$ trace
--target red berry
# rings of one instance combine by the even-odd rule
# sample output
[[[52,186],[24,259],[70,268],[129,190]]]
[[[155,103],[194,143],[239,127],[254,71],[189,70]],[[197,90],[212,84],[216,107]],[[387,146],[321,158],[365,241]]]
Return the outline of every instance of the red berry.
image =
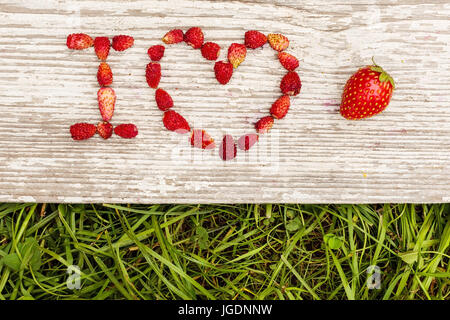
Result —
[[[236,43],[232,43],[229,48],[228,51],[228,58],[229,62],[233,65],[234,68],[237,68],[245,59],[247,50],[245,45]]]
[[[293,71],[299,66],[299,62],[297,58],[294,56],[288,53],[284,52],[279,52],[278,56],[279,60],[283,67],[289,71]]]
[[[214,69],[216,78],[218,82],[224,85],[228,83],[232,76],[233,72],[233,65],[230,63],[228,63],[221,61],[215,63]]]
[[[155,89],[158,87],[161,77],[161,67],[159,63],[152,63],[152,62],[147,65],[146,70],[146,78],[147,82],[150,87]]]
[[[354,120],[371,117],[384,111],[391,99],[395,85],[393,78],[380,67],[376,65],[372,65],[358,70],[347,82],[344,89],[342,97],[342,102],[340,108],[340,112],[343,117],[350,120]]]
[[[123,138],[130,139],[136,137],[138,133],[138,131],[137,127],[133,124],[120,124],[114,128],[114,133],[119,136]]]
[[[296,72],[291,71],[286,74],[283,78],[280,85],[280,88],[283,93],[288,95],[295,96],[299,94],[302,86],[300,78]]]
[[[237,154],[237,147],[235,142],[232,136],[230,135],[225,135],[219,148],[219,154],[222,160],[226,161],[231,160],[235,158]]]
[[[194,129],[191,135],[190,141],[192,146],[197,148],[206,149],[211,149],[215,148],[214,138],[213,140],[210,135],[204,130],[198,129]]]
[[[97,131],[100,136],[105,139],[106,139],[110,138],[113,132],[113,127],[109,122],[103,121],[105,122],[99,122],[97,125]]]
[[[103,63],[100,63],[97,74],[97,79],[100,86],[108,86],[112,84],[113,80],[113,75],[111,69],[107,63],[105,62],[101,62]]]
[[[218,44],[211,42],[207,42],[202,46],[201,51],[202,55],[205,59],[210,60],[217,60],[218,56],[219,58],[220,51],[220,47]]]
[[[167,44],[175,44],[183,41],[184,39],[184,35],[182,30],[180,29],[174,29],[165,34],[165,35],[162,39],[163,42]]]
[[[96,126],[92,124],[86,123],[79,123],[72,125],[70,128],[70,132],[73,139],[74,140],[83,140],[91,138],[96,132]]]
[[[166,111],[172,107],[173,107],[173,101],[170,95],[164,90],[160,88],[158,88],[155,92],[155,98],[158,108],[162,111]]]
[[[267,36],[268,40],[268,41],[272,48],[277,51],[282,51],[288,48],[289,44],[289,42],[288,38],[283,35],[279,34],[270,34]]]
[[[154,61],[158,61],[164,56],[165,48],[164,46],[160,45],[154,45],[148,49],[148,54],[151,60]]]
[[[76,33],[74,34],[70,34],[67,38],[66,44],[69,49],[78,50],[82,50],[90,47],[93,46],[94,42],[92,38],[89,35],[81,33]]]
[[[267,41],[267,37],[262,33],[258,31],[254,30],[250,30],[245,33],[245,44],[248,48],[255,49],[260,47],[264,45]]]
[[[281,119],[285,117],[289,109],[290,105],[290,98],[288,95],[284,95],[274,102],[270,110],[270,112],[274,118],[279,119]]]
[[[109,87],[103,87],[99,89],[98,94],[98,99],[99,109],[103,120],[106,121],[110,121],[114,113],[114,111],[116,100],[116,95],[113,89]]]
[[[185,34],[184,37],[184,41],[195,49],[199,49],[203,46],[204,37],[203,33],[201,29],[197,27],[192,27],[194,28],[190,28]]]
[[[109,54],[111,44],[109,38],[107,37],[96,37],[94,41],[94,46],[95,52],[99,60],[105,61],[107,58]]]
[[[271,116],[267,116],[262,118],[255,124],[256,131],[261,134],[266,133],[272,128],[274,121],[274,120]]]
[[[250,149],[259,139],[259,136],[256,134],[247,134],[243,136],[241,136],[238,140],[238,147],[242,150],[246,151]]]
[[[126,35],[119,35],[113,37],[112,46],[114,50],[119,51],[123,51],[133,46],[134,42],[134,38],[130,36]]]
[[[164,113],[163,119],[163,123],[166,128],[170,131],[174,131],[178,133],[182,134],[186,133],[190,131],[190,127],[187,121],[178,113],[172,110],[169,110]]]

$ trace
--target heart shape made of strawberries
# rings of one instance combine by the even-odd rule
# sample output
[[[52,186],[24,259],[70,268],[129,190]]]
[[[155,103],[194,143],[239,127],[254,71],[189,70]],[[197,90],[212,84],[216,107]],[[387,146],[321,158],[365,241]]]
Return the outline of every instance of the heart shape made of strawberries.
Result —
[[[280,83],[281,96],[273,103],[267,116],[263,117],[255,123],[256,132],[244,135],[235,140],[233,136],[227,134],[223,137],[219,147],[219,156],[225,161],[236,158],[238,148],[247,152],[259,139],[259,135],[269,132],[273,125],[275,120],[284,119],[291,105],[291,97],[299,94],[301,89],[301,79],[295,70],[299,65],[298,58],[284,51],[290,46],[288,38],[280,34],[265,34],[255,30],[245,32],[244,43],[232,43],[228,49],[228,61],[221,61],[215,62],[214,70],[217,81],[225,86],[230,80],[236,68],[244,61],[247,54],[247,49],[254,49],[262,47],[268,42],[272,48],[278,52],[278,58],[281,64],[287,71]],[[146,81],[151,88],[156,89],[155,94],[156,103],[159,109],[164,112],[163,123],[166,129],[182,134],[191,133],[190,142],[193,147],[203,149],[212,149],[216,147],[214,139],[203,129],[192,129],[187,120],[179,113],[173,109],[174,103],[169,93],[159,87],[161,76],[161,66],[159,62],[164,55],[165,49],[164,45],[154,45],[148,49],[148,55],[152,61],[146,65]],[[192,27],[184,33],[181,29],[174,29],[168,32],[162,39],[163,43],[170,45],[184,42],[195,49],[199,49],[204,58],[211,61],[217,60],[221,49],[219,45],[213,42],[205,42],[202,30],[197,27]]]

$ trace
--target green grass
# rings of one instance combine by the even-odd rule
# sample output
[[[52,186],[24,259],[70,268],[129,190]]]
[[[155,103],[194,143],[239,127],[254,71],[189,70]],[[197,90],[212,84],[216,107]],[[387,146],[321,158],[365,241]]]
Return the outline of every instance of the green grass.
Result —
[[[450,242],[449,205],[183,205],[106,205],[0,204],[0,299],[436,299],[449,300],[450,294],[449,246]],[[66,284],[68,278],[67,267],[75,264],[81,269],[81,289],[70,290]],[[369,290],[367,286],[368,267],[377,265],[381,272],[381,288]]]

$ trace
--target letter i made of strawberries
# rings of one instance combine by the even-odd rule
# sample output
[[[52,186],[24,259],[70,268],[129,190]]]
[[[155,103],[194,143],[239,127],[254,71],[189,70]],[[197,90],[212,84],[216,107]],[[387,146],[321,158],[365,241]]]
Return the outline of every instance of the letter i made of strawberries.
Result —
[[[104,139],[110,138],[113,133],[123,138],[130,139],[136,137],[138,131],[135,125],[130,123],[120,124],[115,127],[110,123],[113,116],[116,102],[116,95],[114,90],[111,86],[113,82],[113,76],[111,68],[106,61],[108,57],[111,47],[116,51],[124,51],[133,46],[134,42],[134,38],[126,35],[120,35],[112,37],[112,44],[108,37],[97,37],[93,40],[88,34],[79,33],[71,34],[67,37],[67,48],[74,50],[82,50],[87,49],[93,46],[96,54],[100,62],[97,74],[97,78],[100,88],[97,93],[98,105],[102,120],[96,125],[88,123],[76,123],[70,127],[70,132],[73,140],[85,140],[91,138],[97,133]]]

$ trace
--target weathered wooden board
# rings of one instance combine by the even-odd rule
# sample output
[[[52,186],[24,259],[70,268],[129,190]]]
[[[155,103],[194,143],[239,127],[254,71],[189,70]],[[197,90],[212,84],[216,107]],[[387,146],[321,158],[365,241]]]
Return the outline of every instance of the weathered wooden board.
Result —
[[[443,202],[450,202],[450,1],[390,1],[386,0],[314,1],[76,1],[56,0],[50,1],[0,0],[0,201],[177,203],[300,202],[304,203]],[[286,119],[277,121],[271,134],[262,137],[258,146],[246,154],[240,152],[236,160],[225,163],[218,157],[218,149],[204,152],[190,148],[186,137],[166,131],[161,122],[162,115],[153,100],[154,90],[147,87],[144,72],[148,59],[146,51],[150,45],[157,44],[164,33],[176,26],[186,30],[190,26],[202,26],[207,40],[221,44],[223,59],[229,43],[242,41],[245,30],[256,29],[266,32],[282,32],[291,39],[290,52],[300,57],[303,87]],[[204,60],[198,52],[181,44],[167,49],[162,63],[163,75],[161,86],[173,94],[177,109],[197,128],[205,128],[218,141],[225,132],[237,136],[253,131],[252,123],[266,113],[279,92],[278,85],[283,73],[271,48],[251,51],[228,85],[223,87],[214,80],[213,63]],[[106,142],[98,137],[82,142],[71,141],[69,126],[79,121],[95,123],[99,120],[96,74],[98,61],[92,49],[75,53],[65,47],[66,35],[82,31],[93,36],[127,34],[135,37],[135,47],[122,53],[112,51],[108,60],[114,72],[114,85],[118,98],[113,124],[134,122],[140,130],[138,137],[131,141],[114,137]],[[359,67],[370,63],[372,56],[396,79],[397,88],[390,106],[384,113],[370,120],[354,122],[344,120],[338,113],[340,95],[345,81]]]

